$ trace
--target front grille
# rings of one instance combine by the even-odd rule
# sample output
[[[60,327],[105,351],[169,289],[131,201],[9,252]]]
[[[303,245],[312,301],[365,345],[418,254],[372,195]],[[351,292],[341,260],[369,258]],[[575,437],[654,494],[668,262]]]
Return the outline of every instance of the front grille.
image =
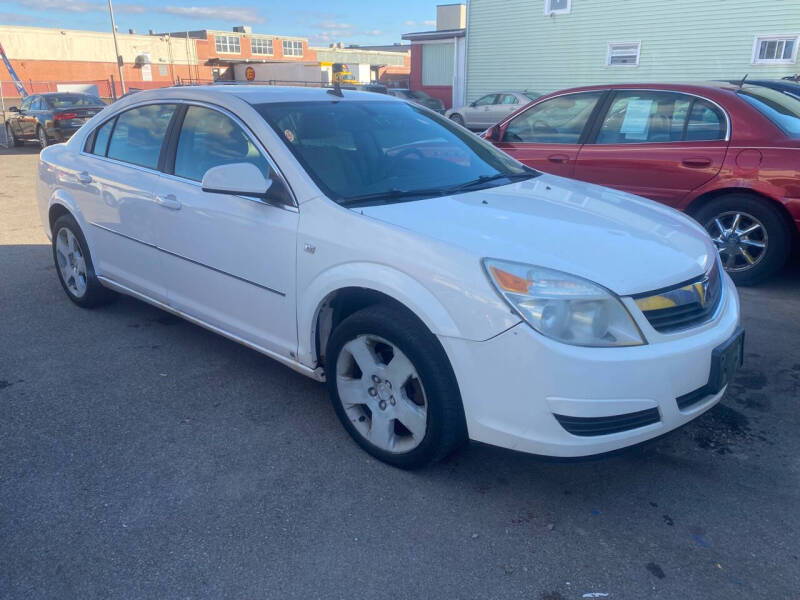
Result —
[[[723,287],[719,264],[715,261],[714,266],[703,276],[693,281],[660,291],[634,296],[635,301],[653,328],[662,333],[669,333],[701,324],[711,319],[721,300]]]
[[[576,436],[593,436],[604,435],[626,431],[646,426],[661,421],[657,407],[636,412],[619,415],[602,417],[577,417],[553,414],[565,430]]]

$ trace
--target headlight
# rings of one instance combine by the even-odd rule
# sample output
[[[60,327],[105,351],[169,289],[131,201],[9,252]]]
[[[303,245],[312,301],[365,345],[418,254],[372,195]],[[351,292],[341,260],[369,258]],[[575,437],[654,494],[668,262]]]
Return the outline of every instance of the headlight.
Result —
[[[553,270],[535,266],[492,259],[484,259],[483,263],[493,284],[515,311],[537,331],[544,335],[564,343],[581,346],[605,347],[641,345],[645,343],[643,337],[628,311],[617,297],[604,288],[580,277]]]

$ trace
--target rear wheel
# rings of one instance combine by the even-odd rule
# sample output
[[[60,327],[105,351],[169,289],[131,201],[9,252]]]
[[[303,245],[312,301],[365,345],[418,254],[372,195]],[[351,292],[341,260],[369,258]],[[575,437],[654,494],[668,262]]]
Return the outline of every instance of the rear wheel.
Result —
[[[454,114],[451,114],[450,119],[454,122],[462,126],[462,127],[466,125],[463,118],[460,114],[456,113],[452,113]]]
[[[103,287],[100,283],[95,274],[92,261],[85,238],[73,216],[67,214],[58,218],[53,227],[52,249],[55,266],[62,286],[70,300],[81,307],[88,308],[108,303],[116,297],[116,293]]]
[[[356,442],[366,451],[380,460],[402,468],[416,468],[445,457],[466,440],[466,427],[457,384],[448,360],[438,340],[416,318],[402,310],[387,305],[374,305],[361,310],[348,317],[335,329],[328,343],[326,357],[326,373],[330,396],[339,419]]]
[[[718,249],[723,266],[737,285],[752,285],[760,282],[777,272],[785,264],[791,248],[791,232],[783,216],[775,205],[760,197],[744,193],[734,193],[714,198],[693,215],[705,227]]]
[[[41,148],[44,149],[49,145],[49,139],[46,132],[44,128],[38,125],[37,130],[37,138]]]
[[[8,148],[21,146],[24,141],[17,139],[10,124],[6,122],[6,136],[7,144]]]

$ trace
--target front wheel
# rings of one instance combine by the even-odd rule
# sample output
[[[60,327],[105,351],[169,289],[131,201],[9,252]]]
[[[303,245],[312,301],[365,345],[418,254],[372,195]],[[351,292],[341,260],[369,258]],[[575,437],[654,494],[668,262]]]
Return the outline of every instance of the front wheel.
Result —
[[[326,357],[326,372],[329,391],[337,415],[350,435],[368,453],[385,462],[403,468],[417,468],[445,457],[466,440],[466,427],[458,387],[449,362],[439,342],[431,332],[413,316],[398,308],[385,305],[374,305],[361,310],[346,318],[334,331],[328,343]]]
[[[782,268],[788,257],[791,247],[791,232],[786,221],[776,205],[765,199],[745,193],[732,193],[712,199],[693,215],[706,229],[717,247],[723,266],[737,285],[753,285],[766,279]]]
[[[53,258],[60,282],[69,299],[81,307],[88,308],[108,303],[116,297],[116,293],[103,287],[96,277],[91,256],[84,236],[75,219],[71,215],[67,214],[58,218],[55,222],[53,228],[52,248]]]
[[[6,133],[7,147],[11,148],[12,147],[17,147],[22,145],[23,143],[22,141],[17,139],[10,124],[6,123]]]

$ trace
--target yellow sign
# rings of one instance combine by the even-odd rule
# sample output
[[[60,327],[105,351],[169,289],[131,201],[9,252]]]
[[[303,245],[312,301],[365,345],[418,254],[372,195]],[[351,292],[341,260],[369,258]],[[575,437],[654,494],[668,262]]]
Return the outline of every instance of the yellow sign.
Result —
[[[245,71],[245,76],[247,81],[254,81],[255,79],[255,71],[253,67],[249,66],[248,66]]]

